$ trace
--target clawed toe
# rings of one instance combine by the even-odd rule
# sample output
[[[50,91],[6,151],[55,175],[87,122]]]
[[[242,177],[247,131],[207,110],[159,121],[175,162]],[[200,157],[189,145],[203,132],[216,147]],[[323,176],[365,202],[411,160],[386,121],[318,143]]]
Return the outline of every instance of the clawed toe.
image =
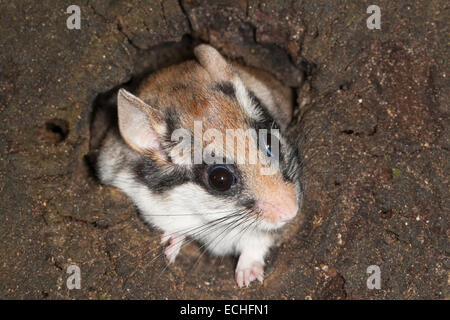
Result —
[[[257,280],[262,283],[263,283],[264,277],[264,271],[263,266],[260,262],[256,262],[251,265],[252,266],[246,267],[244,267],[238,266],[236,270],[236,281],[239,287],[243,287],[244,285],[248,287],[250,283],[256,280]]]
[[[161,243],[163,244],[167,242],[169,242],[168,243],[164,251],[164,252],[169,264],[175,263],[174,262],[180,250],[184,240],[184,237],[177,234],[169,234],[168,232],[164,232],[161,239]]]

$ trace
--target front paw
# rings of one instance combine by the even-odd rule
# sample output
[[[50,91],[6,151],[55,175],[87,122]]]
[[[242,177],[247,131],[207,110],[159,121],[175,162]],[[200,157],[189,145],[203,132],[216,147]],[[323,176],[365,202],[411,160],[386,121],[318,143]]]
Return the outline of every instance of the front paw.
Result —
[[[175,260],[179,252],[184,241],[185,237],[176,233],[169,234],[171,233],[165,231],[161,238],[161,243],[163,244],[168,242],[168,243],[164,251],[166,257],[169,263],[170,264],[174,263]]]
[[[257,280],[263,283],[264,277],[264,268],[262,263],[258,262],[254,262],[249,264],[242,264],[238,263],[235,273],[236,281],[239,287],[243,287],[244,285],[248,287],[252,281]]]

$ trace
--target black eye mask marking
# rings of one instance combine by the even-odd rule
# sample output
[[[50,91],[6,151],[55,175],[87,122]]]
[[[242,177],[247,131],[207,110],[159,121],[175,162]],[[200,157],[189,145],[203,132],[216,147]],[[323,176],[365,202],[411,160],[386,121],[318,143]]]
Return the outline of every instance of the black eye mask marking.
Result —
[[[160,194],[177,186],[185,183],[191,180],[191,173],[186,169],[179,166],[175,166],[169,170],[165,170],[161,168],[150,159],[144,156],[133,163],[133,172],[138,181],[139,181],[149,188],[153,192]]]
[[[231,98],[232,99],[236,99],[235,89],[232,83],[228,82],[219,82],[215,84],[214,89],[214,90],[218,91]]]

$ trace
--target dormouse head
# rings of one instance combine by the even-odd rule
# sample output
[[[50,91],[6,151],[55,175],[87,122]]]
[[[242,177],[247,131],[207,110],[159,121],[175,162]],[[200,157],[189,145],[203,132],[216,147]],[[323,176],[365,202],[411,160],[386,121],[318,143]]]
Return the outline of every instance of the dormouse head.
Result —
[[[201,45],[195,48],[196,61],[189,61],[157,72],[144,81],[136,96],[122,89],[118,93],[118,112],[120,133],[127,144],[141,155],[133,168],[136,178],[148,187],[151,192],[165,201],[169,210],[174,210],[173,214],[198,214],[206,221],[225,218],[228,214],[238,221],[246,221],[261,230],[272,230],[280,227],[296,216],[299,207],[300,187],[298,180],[298,159],[296,143],[289,143],[283,132],[289,121],[285,117],[270,113],[264,102],[274,103],[269,89],[254,79],[252,87],[246,86],[239,68],[225,60],[217,50],[208,45]]]

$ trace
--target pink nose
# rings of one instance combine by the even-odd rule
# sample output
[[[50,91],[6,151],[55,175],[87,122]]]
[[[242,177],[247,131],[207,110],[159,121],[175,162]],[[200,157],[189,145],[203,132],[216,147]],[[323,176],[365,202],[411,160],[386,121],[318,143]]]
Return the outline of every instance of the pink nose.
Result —
[[[272,200],[266,201],[260,201],[259,206],[263,214],[263,216],[269,220],[276,222],[286,222],[294,218],[298,211],[298,206],[296,198],[289,195],[284,195]]]

